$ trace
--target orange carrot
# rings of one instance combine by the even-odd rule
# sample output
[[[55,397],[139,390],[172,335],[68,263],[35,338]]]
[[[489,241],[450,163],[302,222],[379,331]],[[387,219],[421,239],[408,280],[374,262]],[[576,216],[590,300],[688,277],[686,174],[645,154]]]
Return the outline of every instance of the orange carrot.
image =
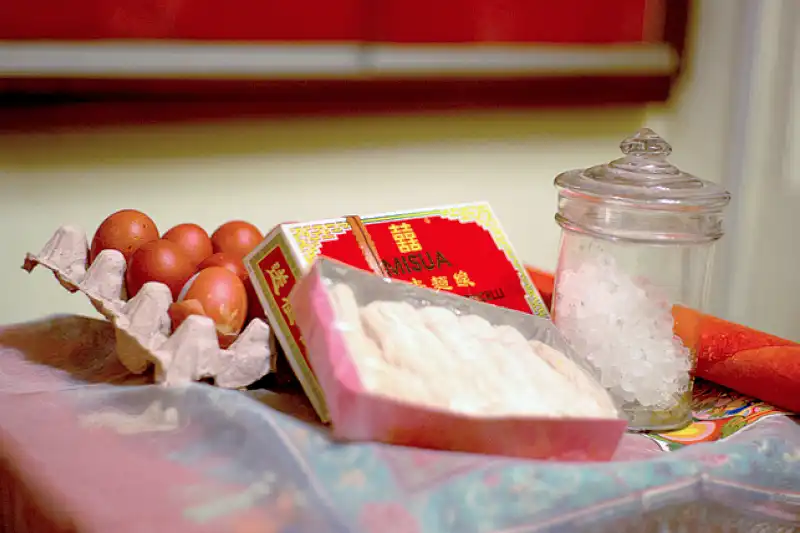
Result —
[[[675,324],[675,332],[689,348],[694,350],[697,356],[697,376],[760,399],[780,408],[800,413],[800,344],[736,324],[680,306],[674,306],[673,313]]]
[[[719,363],[740,352],[774,346],[798,346],[796,343],[737,324],[732,323],[682,306],[673,306],[673,315],[675,322],[675,332],[689,348],[696,352],[698,360],[697,373],[702,374]]]
[[[530,266],[526,266],[526,270],[548,309],[552,310],[552,299],[554,288],[554,278],[553,274],[540,270]]]

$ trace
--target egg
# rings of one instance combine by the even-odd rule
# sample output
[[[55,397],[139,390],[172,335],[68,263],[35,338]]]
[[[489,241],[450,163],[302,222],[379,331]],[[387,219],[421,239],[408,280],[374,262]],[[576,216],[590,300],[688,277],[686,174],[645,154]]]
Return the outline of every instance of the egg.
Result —
[[[144,284],[151,281],[163,283],[169,287],[175,300],[185,284],[197,271],[196,267],[179,246],[169,240],[159,239],[143,245],[131,256],[126,273],[126,285],[129,298],[135,296]]]
[[[241,258],[234,255],[222,252],[218,252],[209,256],[202,261],[198,267],[199,271],[210,267],[222,267],[226,268],[236,275],[244,282],[249,278],[248,274],[245,268]]]
[[[200,270],[213,266],[220,266],[226,268],[238,276],[244,284],[247,295],[248,307],[248,315],[245,321],[245,324],[256,318],[266,321],[266,316],[248,273],[241,259],[239,259],[232,255],[221,252],[210,256],[199,265]]]
[[[236,336],[241,330],[246,320],[248,305],[247,296],[244,284],[238,276],[226,268],[218,266],[212,266],[202,270],[192,277],[185,285],[178,296],[176,304],[170,314],[173,319],[173,327],[178,328],[182,312],[193,311],[186,314],[200,314],[198,311],[201,307],[204,316],[211,318],[215,323],[218,334],[225,336]]]
[[[248,299],[248,316],[246,321],[248,324],[251,320],[256,319],[267,320],[263,307],[250,278],[245,281],[245,287]]]
[[[211,239],[214,253],[222,252],[242,259],[259,244],[263,241],[263,234],[253,225],[247,222],[241,221],[231,221],[222,225],[212,234]]]
[[[162,238],[172,242],[179,246],[188,258],[195,264],[199,264],[213,254],[213,249],[211,240],[207,233],[201,226],[191,223],[184,223],[176,226],[167,231]]]
[[[159,233],[156,225],[152,219],[142,212],[130,209],[126,209],[114,213],[106,218],[97,229],[91,243],[89,258],[90,264],[103,250],[112,249],[121,251],[127,263],[138,248],[145,244],[159,239]]]

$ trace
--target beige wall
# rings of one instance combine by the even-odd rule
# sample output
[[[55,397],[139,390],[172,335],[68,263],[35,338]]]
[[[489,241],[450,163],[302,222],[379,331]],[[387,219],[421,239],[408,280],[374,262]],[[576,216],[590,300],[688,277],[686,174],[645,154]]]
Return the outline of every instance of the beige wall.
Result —
[[[131,206],[149,213],[163,229],[184,221],[196,221],[211,230],[226,219],[244,218],[266,229],[279,222],[402,209],[486,199],[492,203],[525,261],[547,268],[554,268],[558,234],[553,218],[555,200],[552,179],[560,170],[593,164],[615,157],[619,140],[643,124],[644,111],[609,111],[604,112],[494,113],[445,116],[247,122],[198,126],[162,127],[7,138],[0,145],[0,159],[6,175],[0,183],[1,210],[0,237],[6,248],[0,271],[6,298],[0,310],[0,323],[34,318],[49,312],[93,312],[81,297],[65,294],[44,271],[28,276],[18,268],[26,251],[37,251],[59,224],[75,223],[91,232],[110,211]]]

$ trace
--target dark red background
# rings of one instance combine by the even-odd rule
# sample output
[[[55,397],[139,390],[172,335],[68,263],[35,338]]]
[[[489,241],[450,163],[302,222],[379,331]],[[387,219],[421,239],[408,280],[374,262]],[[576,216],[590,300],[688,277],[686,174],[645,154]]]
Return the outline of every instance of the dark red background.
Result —
[[[308,42],[467,43],[474,42],[521,43],[611,43],[661,41],[666,0],[572,0],[568,2],[544,0],[227,0],[100,0],[27,0],[0,2],[0,39],[92,40],[101,39],[165,39],[213,41]]]
[[[368,223],[367,228],[380,256],[393,264],[395,258],[405,254],[400,253],[389,229],[391,225],[406,222],[412,226],[422,247],[422,252],[430,252],[434,259],[437,251],[441,252],[453,266],[430,271],[424,270],[417,272],[395,276],[399,280],[411,282],[412,278],[418,279],[430,288],[431,276],[448,276],[453,293],[465,296],[475,295],[481,292],[502,288],[505,294],[504,298],[490,301],[489,303],[528,313],[532,312],[518,273],[503,252],[498,249],[491,234],[476,223],[466,223],[433,216],[423,219],[415,219],[388,222]],[[475,286],[467,288],[457,287],[452,275],[462,270],[468,273]]]
[[[498,43],[524,46],[532,43],[587,44],[666,42],[683,58],[691,0],[574,0],[566,3],[549,0],[292,0],[232,0],[225,3],[208,0],[30,0],[0,2],[0,40],[62,40],[81,41],[102,39],[227,41],[232,42],[328,43],[428,45],[460,43]],[[477,76],[472,78],[313,80],[197,80],[64,78],[0,79],[0,131],[38,130],[55,128],[270,116],[324,115],[553,106],[600,106],[667,101],[676,73],[662,76],[591,76],[491,78]]]
[[[322,242],[321,255],[337,260],[354,267],[371,272],[372,271],[353,233],[348,230],[348,232],[337,236],[336,240]]]
[[[663,18],[664,0],[572,0],[568,2],[551,0],[383,0],[374,8],[374,15],[368,26],[371,30],[370,40],[399,43],[456,43],[487,42],[585,44],[626,43],[661,40],[661,35],[654,35],[647,18]]]

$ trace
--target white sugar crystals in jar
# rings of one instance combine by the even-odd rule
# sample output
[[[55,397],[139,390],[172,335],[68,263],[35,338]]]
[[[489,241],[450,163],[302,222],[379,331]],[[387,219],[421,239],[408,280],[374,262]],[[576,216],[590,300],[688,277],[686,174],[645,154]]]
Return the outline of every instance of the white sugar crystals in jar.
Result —
[[[621,144],[624,156],[606,165],[566,172],[554,180],[560,197],[556,219],[563,231],[555,284],[554,321],[573,348],[599,372],[602,384],[620,402],[633,430],[675,430],[691,422],[691,386],[695,356],[674,333],[673,307],[679,305],[704,310],[713,245],[722,235],[722,214],[731,196],[717,185],[684,173],[667,161],[672,147],[652,131],[644,128]]]

